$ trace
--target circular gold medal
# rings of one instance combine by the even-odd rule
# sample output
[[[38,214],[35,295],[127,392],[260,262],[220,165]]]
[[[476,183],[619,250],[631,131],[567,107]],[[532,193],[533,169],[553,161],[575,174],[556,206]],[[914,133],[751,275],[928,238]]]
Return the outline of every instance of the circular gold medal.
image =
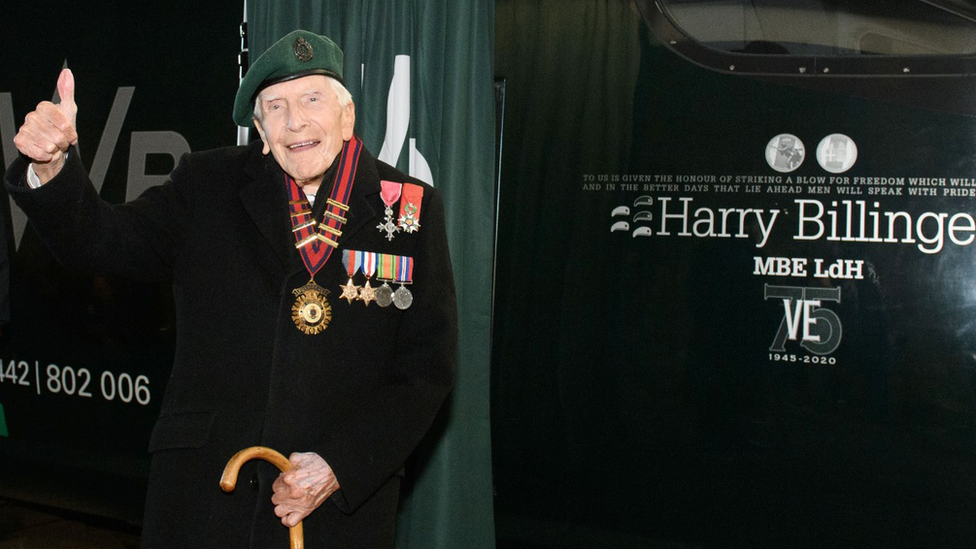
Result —
[[[293,291],[297,298],[292,308],[292,319],[295,323],[297,328],[307,335],[315,335],[327,328],[332,314],[331,307],[327,299],[329,291],[311,282],[309,284]]]

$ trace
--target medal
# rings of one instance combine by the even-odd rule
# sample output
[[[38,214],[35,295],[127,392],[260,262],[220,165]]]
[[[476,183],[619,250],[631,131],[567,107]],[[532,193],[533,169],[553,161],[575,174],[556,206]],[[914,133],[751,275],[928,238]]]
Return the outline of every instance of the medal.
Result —
[[[393,291],[388,282],[393,280],[394,260],[395,256],[388,254],[379,254],[376,278],[384,283],[375,290],[377,304],[381,307],[387,307],[393,303]]]
[[[401,310],[405,310],[411,306],[413,301],[413,295],[406,287],[402,286],[393,293],[393,302],[396,307]]]
[[[411,306],[413,301],[413,295],[404,285],[412,283],[413,258],[404,256],[396,256],[395,261],[395,281],[401,285],[393,294],[393,302],[396,307],[401,310],[405,310]]]
[[[385,230],[388,241],[392,241],[396,232],[400,231],[401,229],[394,220],[393,206],[399,199],[401,194],[402,184],[393,181],[381,180],[381,197],[385,205],[384,213],[385,217],[384,221],[376,226],[382,234]]]
[[[297,298],[292,308],[292,318],[297,328],[307,335],[315,335],[327,328],[331,318],[331,307],[327,299],[329,291],[317,285],[314,281],[310,280],[308,284],[292,292]]]
[[[393,295],[394,293],[392,289],[385,281],[383,285],[375,290],[375,297],[377,304],[381,307],[387,307],[393,303]]]
[[[349,279],[346,285],[339,285],[343,292],[339,299],[347,299],[349,304],[358,299],[361,287],[354,285],[353,278],[360,268],[361,257],[358,252],[351,250],[344,250],[342,261],[349,275]]]
[[[402,189],[402,197],[400,201],[400,216],[398,222],[399,227],[405,232],[409,233],[413,233],[419,230],[420,226],[419,219],[424,189],[420,185],[405,183]]]
[[[362,256],[361,269],[367,279],[364,285],[360,290],[359,298],[367,307],[371,301],[376,301],[376,290],[370,286],[369,281],[376,269],[377,265],[377,254],[373,252],[357,251],[356,254]]]
[[[290,215],[297,248],[310,275],[308,284],[293,291],[296,300],[292,308],[292,318],[297,328],[307,335],[314,335],[326,329],[331,319],[331,307],[327,299],[330,292],[315,283],[314,276],[326,263],[338,245],[337,240],[342,234],[341,229],[346,221],[347,206],[355,178],[357,164],[362,148],[362,142],[355,136],[344,143],[340,155],[337,173],[322,221],[316,225],[311,215],[311,209],[303,192],[293,178],[284,174],[288,190]]]

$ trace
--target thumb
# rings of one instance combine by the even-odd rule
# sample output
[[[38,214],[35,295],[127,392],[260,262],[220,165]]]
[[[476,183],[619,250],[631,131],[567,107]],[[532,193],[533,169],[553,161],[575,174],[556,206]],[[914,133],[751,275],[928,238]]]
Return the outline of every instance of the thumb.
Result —
[[[74,126],[76,122],[77,106],[74,99],[75,83],[73,75],[70,69],[64,69],[60,74],[58,79],[57,88],[60,99],[59,108],[71,122]]]

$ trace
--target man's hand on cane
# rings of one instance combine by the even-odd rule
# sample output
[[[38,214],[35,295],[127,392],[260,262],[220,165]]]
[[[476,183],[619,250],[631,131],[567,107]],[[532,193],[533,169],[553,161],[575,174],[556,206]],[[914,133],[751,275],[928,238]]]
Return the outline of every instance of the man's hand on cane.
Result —
[[[290,527],[295,526],[323,503],[339,488],[339,484],[330,466],[317,453],[293,453],[288,457],[294,468],[280,475],[272,485],[273,492],[272,501],[275,505],[275,514],[282,519],[284,525]]]

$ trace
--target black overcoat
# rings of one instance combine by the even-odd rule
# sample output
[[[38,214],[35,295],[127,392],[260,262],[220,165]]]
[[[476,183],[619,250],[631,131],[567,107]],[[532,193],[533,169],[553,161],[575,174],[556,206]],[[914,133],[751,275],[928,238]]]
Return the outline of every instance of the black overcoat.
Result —
[[[241,471],[235,494],[223,494],[217,484],[225,462],[237,451],[253,445],[269,446],[287,455],[297,451],[318,452],[334,469],[341,489],[304,521],[306,548],[391,547],[402,465],[427,430],[453,382],[456,345],[456,306],[442,202],[436,190],[425,184],[418,232],[397,234],[391,242],[375,227],[383,220],[380,180],[420,183],[362,151],[339,247],[314,280],[329,292],[333,320],[319,335],[305,335],[292,322],[293,290],[310,281],[292,235],[283,172],[258,142],[246,147],[223,148],[184,156],[166,184],[151,189],[130,203],[112,206],[99,199],[75,153],[57,177],[36,191],[23,186],[27,160],[20,158],[7,173],[8,189],[57,258],[69,267],[118,276],[173,281],[177,328],[174,366],[150,444],[152,463],[144,523],[143,548],[285,548],[289,532],[272,513],[271,483],[279,472],[266,462],[249,462]],[[340,260],[346,248],[414,257],[413,305],[406,310],[338,299],[348,278]],[[330,182],[327,176],[320,192],[323,199]]]

